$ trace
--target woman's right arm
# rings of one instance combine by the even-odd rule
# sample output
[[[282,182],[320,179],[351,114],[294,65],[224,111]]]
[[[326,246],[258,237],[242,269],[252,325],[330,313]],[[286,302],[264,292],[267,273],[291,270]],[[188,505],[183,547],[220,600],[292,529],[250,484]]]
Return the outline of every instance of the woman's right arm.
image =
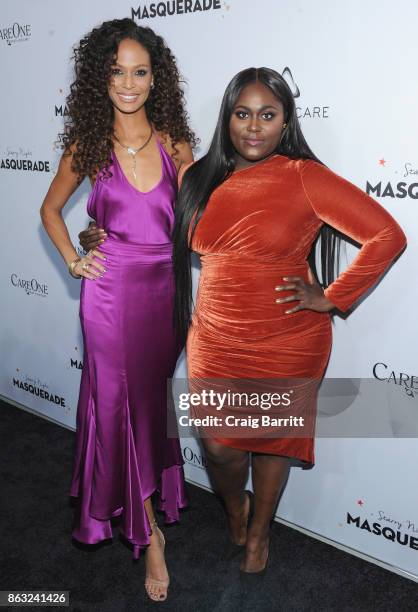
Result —
[[[60,253],[67,265],[79,258],[78,255],[72,243],[65,223],[62,217],[62,210],[72,194],[74,193],[78,186],[77,174],[72,170],[71,166],[72,154],[63,154],[58,169],[57,173],[52,182],[41,207],[40,211],[42,222],[48,235]],[[78,275],[93,279],[101,274],[105,270],[103,266],[90,257],[80,259],[80,262],[72,269]],[[89,271],[82,268],[82,264],[89,263]]]

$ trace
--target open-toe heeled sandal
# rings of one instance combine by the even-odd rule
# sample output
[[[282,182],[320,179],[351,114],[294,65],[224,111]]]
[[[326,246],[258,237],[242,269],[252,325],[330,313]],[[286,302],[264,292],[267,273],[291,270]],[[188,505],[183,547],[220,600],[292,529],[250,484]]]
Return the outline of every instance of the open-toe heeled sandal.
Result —
[[[145,588],[148,595],[151,600],[156,601],[165,601],[167,598],[167,590],[170,582],[169,578],[166,580],[160,580],[149,577],[148,573],[146,570],[145,584]],[[165,543],[165,539],[164,535],[158,526],[157,522],[158,521],[154,520],[151,525],[152,530],[154,534],[154,526],[156,530],[162,543],[162,550],[164,555]],[[156,587],[157,592],[153,591]],[[161,588],[163,590],[161,593]]]

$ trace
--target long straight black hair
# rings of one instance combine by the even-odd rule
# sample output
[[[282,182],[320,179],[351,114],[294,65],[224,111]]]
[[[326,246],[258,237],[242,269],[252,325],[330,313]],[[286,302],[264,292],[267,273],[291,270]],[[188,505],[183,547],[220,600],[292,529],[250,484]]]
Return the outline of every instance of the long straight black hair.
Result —
[[[179,341],[184,344],[186,338],[192,312],[191,243],[195,229],[204,211],[212,192],[231,175],[235,167],[235,152],[230,136],[229,123],[237,100],[242,90],[248,85],[257,81],[268,87],[283,106],[286,128],[275,152],[293,159],[311,159],[321,163],[311,150],[302,133],[297,116],[293,95],[284,78],[274,70],[263,67],[245,69],[234,76],[228,85],[224,94],[216,127],[208,152],[185,172],[178,196],[176,207],[176,216],[173,237],[174,244],[173,257],[176,288],[174,318]],[[341,235],[329,225],[323,225],[308,258],[310,266],[317,280],[324,288],[333,282],[338,270]],[[316,244],[320,241],[321,273],[322,281],[319,280],[316,264]]]

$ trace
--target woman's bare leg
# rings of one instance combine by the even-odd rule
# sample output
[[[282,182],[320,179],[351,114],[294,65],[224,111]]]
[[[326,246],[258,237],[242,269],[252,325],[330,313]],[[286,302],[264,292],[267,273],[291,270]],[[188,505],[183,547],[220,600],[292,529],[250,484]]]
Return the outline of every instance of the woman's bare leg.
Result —
[[[152,528],[152,533],[150,537],[150,543],[145,552],[146,572],[146,589],[150,598],[157,601],[166,599],[169,580],[169,577],[165,561],[163,539],[156,523],[151,497],[150,497],[143,503]],[[159,584],[153,583],[152,580],[161,581],[164,584]],[[148,577],[151,581],[147,582]]]
[[[288,458],[272,455],[252,453],[252,478],[254,493],[254,514],[247,535],[245,556],[240,565],[240,570],[251,573],[262,570],[265,566],[268,557],[270,524],[280,495],[288,478],[290,466],[290,462]]]
[[[208,438],[202,438],[210,475],[216,492],[221,496],[225,504],[229,529],[232,541],[237,544],[245,545],[247,532],[247,520],[249,509],[249,501],[244,492],[245,485],[248,477],[249,457],[249,452],[228,447]]]

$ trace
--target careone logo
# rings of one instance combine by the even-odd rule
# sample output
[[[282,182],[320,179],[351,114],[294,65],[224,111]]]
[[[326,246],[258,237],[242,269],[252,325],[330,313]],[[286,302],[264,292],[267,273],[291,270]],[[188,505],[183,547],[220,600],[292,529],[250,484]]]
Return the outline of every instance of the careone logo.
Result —
[[[0,39],[7,43],[10,47],[13,43],[28,41],[31,36],[31,24],[21,24],[15,21],[11,26],[7,27],[0,27]]]
[[[0,158],[0,169],[6,170],[36,172],[51,172],[50,163],[48,160],[37,160],[33,159],[33,153],[28,149],[21,147],[14,148],[9,146],[2,154]]]
[[[43,297],[48,297],[48,286],[44,283],[40,282],[37,278],[27,279],[21,278],[18,274],[12,273],[10,277],[10,281],[13,287],[19,288],[24,290],[27,295],[35,295]]]
[[[380,509],[376,512],[372,512],[366,517],[363,512],[356,511],[346,513],[346,525],[353,527],[368,533],[373,536],[381,537],[394,544],[407,547],[418,552],[418,523],[409,519],[399,519]],[[363,508],[366,503],[362,500],[358,500],[357,504]]]
[[[66,407],[65,398],[57,394],[50,391],[48,385],[39,379],[34,379],[27,375],[21,375],[18,367],[16,370],[18,374],[12,378],[12,386],[21,390],[26,393],[39,397],[39,398],[60,406],[64,408]]]
[[[330,106],[319,105],[303,106],[296,102],[296,99],[300,97],[301,94],[298,86],[289,67],[287,65],[282,72],[282,75],[289,87],[295,100],[298,119],[325,119],[329,118],[329,114]]]
[[[385,177],[372,181],[366,180],[366,192],[372,196],[382,198],[393,198],[406,199],[404,198],[418,199],[418,165],[408,161],[404,162],[401,169],[392,168],[392,164],[383,157],[378,160],[378,164],[382,171]]]
[[[197,453],[187,446],[182,448],[182,452],[185,462],[201,469],[206,469],[207,465],[205,458],[200,454]]]
[[[380,381],[398,386],[405,392],[407,396],[413,398],[418,397],[418,376],[394,370],[386,364],[382,362],[376,362],[373,367],[373,374],[374,378]]]
[[[167,1],[155,2],[150,2],[139,4],[137,8],[131,7],[131,18],[139,20],[176,15],[201,12],[221,9],[221,0],[165,0]]]

